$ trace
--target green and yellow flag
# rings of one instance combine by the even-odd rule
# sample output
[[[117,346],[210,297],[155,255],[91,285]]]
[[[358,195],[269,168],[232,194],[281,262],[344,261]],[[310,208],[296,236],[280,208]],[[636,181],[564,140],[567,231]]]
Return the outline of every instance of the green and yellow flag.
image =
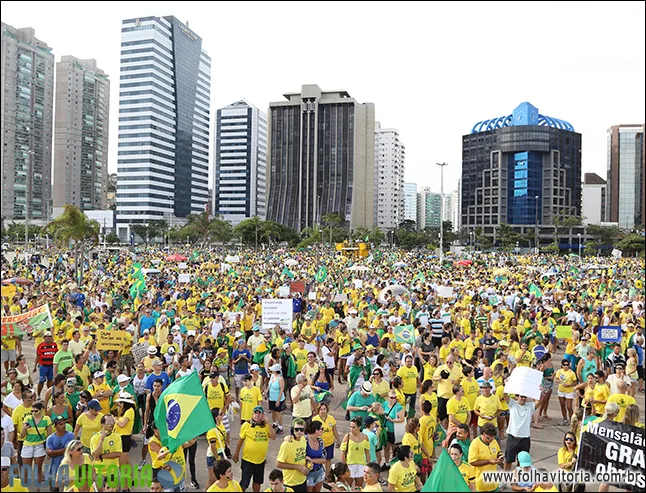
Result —
[[[282,278],[280,279],[284,279],[285,276],[290,277],[288,278],[292,279],[296,276],[286,267],[284,267],[280,277]]]
[[[534,295],[536,297],[542,297],[542,293],[539,287],[532,283],[529,287],[529,293]]]
[[[394,327],[393,332],[395,335],[395,342],[400,343],[405,343],[414,344],[415,340],[415,330],[413,325],[399,325]]]
[[[315,279],[317,283],[321,283],[325,281],[327,277],[327,267],[325,266],[321,266],[316,274]]]
[[[162,444],[168,448],[172,453],[188,441],[214,428],[215,424],[205,395],[200,383],[198,372],[191,372],[190,374],[170,384],[160,397],[154,413],[155,423],[159,431]]]
[[[147,292],[147,289],[145,277],[141,269],[141,265],[139,262],[134,264],[131,272],[130,277],[133,283],[130,288],[130,297],[134,300],[140,298],[143,294]]]
[[[470,490],[460,471],[445,449],[442,449],[440,456],[437,463],[422,488],[421,492],[469,492]]]

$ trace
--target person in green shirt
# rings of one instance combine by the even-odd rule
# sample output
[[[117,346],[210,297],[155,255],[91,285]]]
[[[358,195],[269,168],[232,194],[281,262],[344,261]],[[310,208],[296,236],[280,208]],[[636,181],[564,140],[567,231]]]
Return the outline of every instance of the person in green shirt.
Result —
[[[61,349],[56,352],[53,359],[54,369],[54,375],[62,374],[65,369],[71,367],[74,363],[74,357],[73,353],[69,349],[69,342],[66,338],[61,341]]]

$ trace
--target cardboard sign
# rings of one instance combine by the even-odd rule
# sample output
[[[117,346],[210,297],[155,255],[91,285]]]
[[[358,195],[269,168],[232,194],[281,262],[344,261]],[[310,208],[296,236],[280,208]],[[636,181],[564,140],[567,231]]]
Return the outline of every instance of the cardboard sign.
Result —
[[[238,315],[240,316],[240,320],[239,323],[241,323],[243,318],[244,313],[242,312],[230,312],[228,313],[229,317],[229,321],[232,323],[236,323],[236,319]]]
[[[316,300],[316,292],[310,292],[308,295],[308,299],[311,300]]]
[[[178,269],[186,269],[187,267],[187,263],[185,262],[181,262],[179,263],[178,264]]]
[[[561,339],[571,339],[572,337],[572,327],[569,325],[557,325],[556,328],[556,338]]]
[[[280,286],[278,292],[280,297],[284,298],[289,297],[290,293],[290,287],[288,286]]]
[[[554,294],[554,298],[556,301],[560,301],[564,299],[565,297],[565,293],[562,291],[556,291]]]
[[[284,329],[291,331],[292,327],[293,304],[291,299],[262,299],[262,328],[265,330],[272,330],[276,325],[280,325]]]
[[[178,283],[189,283],[191,275],[189,274],[179,274],[178,279]]]
[[[299,293],[304,293],[305,289],[305,283],[302,281],[295,281],[290,284],[290,293],[298,292]]]
[[[333,299],[333,302],[345,302],[349,299],[348,298],[347,294],[343,293],[338,293],[340,294],[336,294]]]
[[[449,286],[442,286],[438,287],[438,297],[447,298],[454,298],[455,296],[454,291],[453,293],[453,288]]]
[[[620,326],[602,326],[598,328],[597,336],[599,342],[621,342],[622,336],[622,330]]]
[[[132,340],[130,336],[126,331],[112,330],[97,330],[96,332],[97,350],[115,350],[119,351],[124,349],[127,344]]]
[[[511,374],[505,384],[504,392],[508,394],[522,395],[539,401],[541,392],[540,387],[543,376],[543,372],[527,367],[523,367],[517,366]]]
[[[359,279],[353,279],[353,282],[355,289],[359,289],[363,288],[363,280]]]
[[[622,251],[617,249],[613,249],[611,253],[612,256],[618,259],[622,257]]]
[[[146,342],[141,342],[134,345],[133,346],[130,351],[133,357],[135,364],[139,364],[147,354],[147,350],[150,344]]]

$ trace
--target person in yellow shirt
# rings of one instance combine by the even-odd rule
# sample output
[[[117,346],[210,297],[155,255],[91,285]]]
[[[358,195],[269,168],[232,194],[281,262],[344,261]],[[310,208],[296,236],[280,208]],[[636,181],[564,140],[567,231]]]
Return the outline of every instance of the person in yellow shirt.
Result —
[[[454,396],[447,402],[446,409],[449,419],[449,427],[451,424],[456,427],[461,423],[468,424],[471,418],[471,412],[469,400],[465,396],[465,391],[461,384],[453,384],[453,390]]]
[[[97,474],[101,475],[101,470],[96,466],[103,466],[103,471],[110,465],[118,466],[120,457],[123,451],[121,436],[114,430],[116,422],[112,415],[108,414],[102,417],[100,422],[102,427],[101,431],[94,434],[90,440],[90,446],[91,454],[94,460],[94,467],[97,468]]]
[[[119,465],[130,464],[129,452],[131,447],[131,437],[135,420],[135,412],[136,404],[133,396],[129,392],[122,391],[117,396],[114,402],[118,404],[118,417],[116,418],[115,431],[120,435],[122,443],[122,454],[119,458]]]
[[[469,366],[465,366],[462,371],[465,376],[462,380],[461,383],[465,393],[465,397],[469,403],[469,408],[473,411],[476,400],[480,392],[480,388],[478,383],[473,376],[473,367]],[[474,435],[476,430],[476,414],[472,413],[470,422],[466,424],[473,425]]]
[[[558,424],[562,426],[569,425],[573,411],[574,387],[577,381],[577,376],[570,368],[570,362],[567,360],[563,360],[560,369],[556,371],[555,375],[554,382],[558,384],[557,392],[561,409],[563,420]]]
[[[209,379],[206,383],[205,388],[205,392],[210,409],[218,408],[219,409],[227,409],[230,401],[230,396],[229,389],[226,383],[219,377],[219,373],[213,368],[209,374]]]
[[[240,451],[244,445],[242,457],[242,466],[241,487],[245,492],[253,478],[254,487],[254,491],[259,491],[260,486],[264,481],[264,470],[269,444],[269,439],[274,440],[276,435],[273,427],[268,424],[264,416],[264,409],[260,406],[256,406],[253,410],[253,415],[251,421],[243,423],[240,429],[240,436],[234,453],[232,458],[235,463],[238,463]],[[302,427],[304,435],[304,423]],[[305,454],[302,455],[304,460]]]
[[[464,355],[466,360],[471,361],[474,352],[477,347],[479,347],[479,342],[476,337],[477,333],[475,329],[471,329],[468,338],[464,341],[465,353]]]
[[[438,411],[437,416],[445,430],[448,425],[448,414],[446,408],[449,399],[453,397],[453,385],[460,382],[463,376],[462,372],[455,364],[454,357],[449,355],[445,364],[437,368],[432,380],[438,383],[437,393],[438,399]]]
[[[410,446],[404,445],[398,449],[397,456],[398,461],[390,469],[388,476],[388,482],[389,490],[393,492],[409,492],[420,491],[423,485],[421,479],[418,475],[416,466],[414,462],[414,453]]]
[[[413,359],[412,355],[407,355],[405,358],[405,365],[399,368],[396,375],[402,379],[403,385],[402,390],[406,399],[409,399],[409,405],[408,418],[415,416],[415,406],[417,389],[420,383],[419,378],[419,373],[417,369],[413,364]]]
[[[619,422],[623,422],[626,411],[627,406],[632,404],[636,404],[636,400],[631,396],[626,394],[626,388],[627,386],[625,381],[619,380],[617,383],[617,387],[618,393],[610,395],[607,399],[607,403],[615,403],[619,406],[619,411],[618,415],[614,419],[614,421]]]
[[[276,462],[276,467],[283,470],[286,485],[291,487],[296,491],[304,491],[306,487],[306,480],[309,469],[306,464],[306,456],[307,442],[305,436],[305,421],[300,418],[295,418],[292,423],[292,431],[291,436],[285,438],[280,447]],[[294,467],[290,469],[284,467],[288,465]]]
[[[488,422],[482,428],[481,435],[473,440],[469,448],[468,461],[470,465],[474,468],[475,476],[476,491],[480,492],[493,491],[497,489],[498,483],[485,483],[483,475],[486,472],[493,472],[497,470],[497,466],[503,463],[504,457],[499,445],[495,438],[496,434],[496,428]]]
[[[474,413],[478,416],[478,425],[481,429],[488,422],[497,427],[497,417],[502,411],[502,410],[499,398],[491,392],[492,387],[490,382],[485,381],[482,386],[483,394],[477,397],[473,408]]]
[[[216,480],[206,491],[209,492],[241,492],[243,491],[240,484],[233,479],[232,465],[227,459],[222,459],[215,462],[213,469]]]
[[[363,479],[364,485],[361,491],[364,492],[382,492],[383,490],[381,485],[379,482],[380,471],[381,471],[379,464],[374,462],[370,462],[365,466],[364,471]],[[285,491],[283,490],[275,490],[278,491]]]
[[[113,394],[113,391],[111,387],[105,383],[105,373],[102,371],[96,371],[93,376],[93,383],[89,385],[87,390],[91,393],[93,399],[97,400],[101,406],[101,412],[106,415],[110,413],[110,398]]]
[[[254,385],[252,380],[253,378],[251,374],[246,374],[243,378],[243,383],[244,387],[239,391],[239,399],[241,408],[240,411],[240,415],[241,423],[251,421],[254,409],[262,403],[262,394],[260,388]]]
[[[431,413],[432,407],[431,400],[426,400],[421,403],[420,407],[422,415],[419,421],[420,426],[418,434],[422,448],[422,461],[420,471],[424,482],[425,479],[431,471],[431,461],[434,457],[434,437],[437,426],[436,418]]]
[[[524,341],[520,343],[520,350],[516,352],[514,356],[516,361],[516,366],[523,367],[528,367],[531,365],[533,358],[533,353],[529,350],[529,346],[527,342]]]
[[[309,352],[305,347],[305,340],[299,337],[298,343],[298,347],[292,351],[296,359],[296,368],[297,372],[301,372],[303,367],[307,362],[307,356]]]
[[[457,443],[449,446],[449,454],[451,458],[454,462],[463,478],[466,484],[471,490],[471,491],[475,491],[475,472],[473,467],[469,464],[463,460],[463,451],[461,446]]]
[[[595,373],[596,384],[594,388],[592,404],[593,404],[593,410],[596,416],[602,416],[604,413],[607,400],[610,394],[610,390],[609,386],[605,381],[605,374],[601,369]]]

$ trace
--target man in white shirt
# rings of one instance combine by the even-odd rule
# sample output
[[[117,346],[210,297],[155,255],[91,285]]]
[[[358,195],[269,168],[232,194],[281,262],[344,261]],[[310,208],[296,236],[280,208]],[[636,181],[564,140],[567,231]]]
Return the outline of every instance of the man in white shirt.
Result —
[[[252,330],[254,334],[248,339],[247,344],[252,354],[255,355],[257,349],[264,340],[264,336],[260,333],[260,329],[258,326],[254,326]]]
[[[345,322],[349,333],[357,329],[358,327],[359,322],[359,318],[357,316],[357,310],[353,308],[352,308],[348,311],[349,315],[349,316],[344,319]]]

